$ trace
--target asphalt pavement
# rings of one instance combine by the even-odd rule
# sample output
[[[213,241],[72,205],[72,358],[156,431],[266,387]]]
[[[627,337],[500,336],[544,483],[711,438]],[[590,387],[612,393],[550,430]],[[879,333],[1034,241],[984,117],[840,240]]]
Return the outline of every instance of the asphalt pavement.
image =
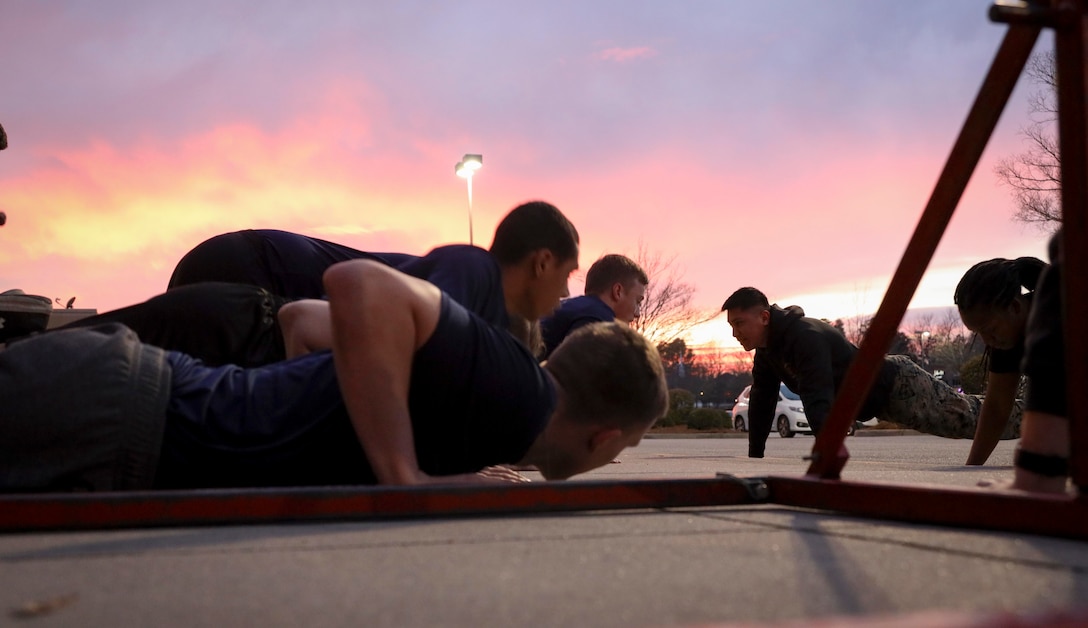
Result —
[[[945,626],[1084,625],[1088,620],[1088,543],[1048,537],[863,519],[815,510],[765,505],[583,512],[524,516],[436,518],[395,521],[0,534],[0,625],[27,626],[634,626]],[[734,438],[652,438],[620,455],[619,461],[572,481],[713,477],[720,472],[745,477],[804,475],[812,437],[772,438],[764,460],[746,458],[746,440]],[[847,439],[851,455],[843,480],[963,487],[1011,477],[1012,442],[1002,442],[986,467],[963,467],[970,443],[920,435],[868,436]]]

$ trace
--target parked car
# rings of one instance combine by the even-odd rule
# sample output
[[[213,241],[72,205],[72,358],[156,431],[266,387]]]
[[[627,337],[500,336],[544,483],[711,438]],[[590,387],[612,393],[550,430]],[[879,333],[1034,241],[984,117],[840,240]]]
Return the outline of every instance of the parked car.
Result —
[[[812,430],[805,415],[803,405],[800,397],[785,385],[781,384],[773,426],[782,438],[790,438],[799,433],[804,434],[811,434]],[[748,431],[749,425],[748,420],[749,398],[751,386],[747,386],[736,399],[732,412],[732,420],[734,429],[741,431]],[[856,423],[851,425],[848,435],[853,435],[856,429]]]

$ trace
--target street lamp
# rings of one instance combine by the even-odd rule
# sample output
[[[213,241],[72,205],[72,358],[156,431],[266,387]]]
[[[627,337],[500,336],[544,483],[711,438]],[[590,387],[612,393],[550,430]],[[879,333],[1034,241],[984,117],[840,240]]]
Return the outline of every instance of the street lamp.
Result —
[[[918,337],[919,355],[922,361],[922,365],[924,369],[928,370],[929,363],[928,352],[928,343],[931,333],[927,330],[916,330],[915,332]]]
[[[7,136],[2,126],[0,126],[0,150],[3,150],[7,148],[8,144]],[[0,211],[0,226],[3,226],[6,222],[6,214],[2,211]]]
[[[460,162],[455,165],[455,172],[457,176],[465,178],[467,182],[468,202],[468,215],[470,239],[470,245],[474,244],[473,239],[472,210],[472,180],[474,173],[482,167],[482,155],[478,154],[465,154]]]

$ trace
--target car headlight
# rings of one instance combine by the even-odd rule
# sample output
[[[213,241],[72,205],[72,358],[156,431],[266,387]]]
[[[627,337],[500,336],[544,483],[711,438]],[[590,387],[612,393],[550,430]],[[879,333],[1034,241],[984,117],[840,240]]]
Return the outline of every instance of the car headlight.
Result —
[[[804,410],[803,406],[791,406],[790,405],[789,410],[796,412],[802,413],[805,411]]]

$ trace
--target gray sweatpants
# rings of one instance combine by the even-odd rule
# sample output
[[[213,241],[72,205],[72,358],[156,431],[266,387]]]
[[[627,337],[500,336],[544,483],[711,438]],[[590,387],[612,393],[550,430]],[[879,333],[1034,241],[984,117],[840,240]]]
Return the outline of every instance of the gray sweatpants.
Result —
[[[885,358],[895,364],[898,371],[887,403],[878,415],[880,419],[890,421],[911,429],[948,438],[965,438],[970,439],[974,437],[982,402],[983,396],[960,393],[942,381],[935,378],[905,355],[892,355]],[[1010,418],[1001,439],[1019,438],[1023,403],[1022,399],[1016,399]]]
[[[170,369],[162,350],[141,343],[134,332],[118,323],[96,327],[50,332],[13,343],[0,351],[0,492],[91,490],[95,491],[151,489],[161,449],[166,404],[170,393]]]

